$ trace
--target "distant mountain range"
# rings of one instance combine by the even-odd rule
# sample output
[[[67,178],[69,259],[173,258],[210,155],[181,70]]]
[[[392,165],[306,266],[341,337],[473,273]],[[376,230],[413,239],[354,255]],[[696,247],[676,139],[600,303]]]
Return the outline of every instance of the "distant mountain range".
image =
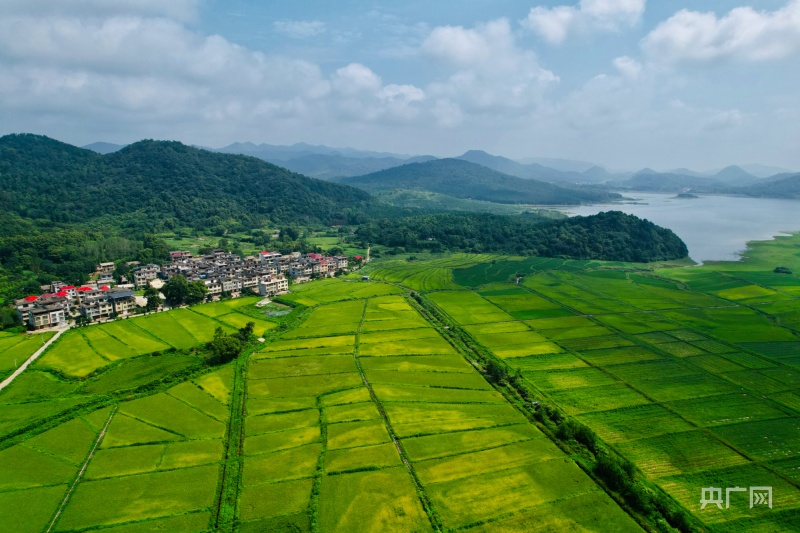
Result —
[[[568,187],[593,184],[604,184],[613,189],[667,192],[684,192],[746,194],[743,188],[754,186],[754,191],[775,190],[775,187],[765,187],[765,183],[793,177],[796,173],[784,168],[759,164],[735,165],[705,173],[682,167],[661,173],[648,167],[635,172],[611,172],[598,165],[583,161],[549,158],[532,158],[516,160],[490,154],[480,150],[471,150],[453,159],[477,164],[509,177],[545,182]],[[298,143],[291,145],[256,144],[249,142],[238,142],[222,148],[209,150],[223,153],[248,155],[307,176],[332,181],[345,177],[363,176],[413,163],[424,163],[438,160],[433,156],[418,156]],[[98,142],[83,147],[102,154],[114,153],[125,146],[117,144]]]
[[[419,163],[412,163],[361,176],[338,178],[337,182],[359,188],[369,192],[378,192],[394,190],[414,190],[431,192],[458,198],[463,198],[509,204],[536,204],[567,205],[606,201],[622,198],[617,194],[591,188],[570,188],[532,179],[526,179],[502,173],[482,165],[461,159],[440,159]]]

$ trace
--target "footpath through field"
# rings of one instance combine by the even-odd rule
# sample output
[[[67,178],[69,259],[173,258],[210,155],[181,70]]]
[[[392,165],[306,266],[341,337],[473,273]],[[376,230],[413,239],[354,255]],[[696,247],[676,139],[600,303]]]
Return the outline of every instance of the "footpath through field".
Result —
[[[43,343],[42,347],[39,349],[26,361],[10,376],[0,383],[0,391],[12,383],[14,379],[24,372],[30,364],[31,364],[63,333],[68,329],[59,329],[54,336],[50,338],[47,342]]]

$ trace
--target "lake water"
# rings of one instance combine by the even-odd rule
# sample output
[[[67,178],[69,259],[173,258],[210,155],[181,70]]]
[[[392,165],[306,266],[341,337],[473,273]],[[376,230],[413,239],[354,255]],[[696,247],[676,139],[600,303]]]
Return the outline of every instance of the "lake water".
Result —
[[[616,210],[635,215],[672,230],[687,244],[691,258],[696,261],[737,260],[741,252],[745,250],[747,242],[753,240],[769,240],[783,232],[800,231],[800,200],[759,199],[721,196],[704,196],[694,199],[676,198],[674,194],[635,193],[625,192],[625,196],[633,199],[637,203],[588,205],[560,209],[570,215],[591,215],[603,211]]]

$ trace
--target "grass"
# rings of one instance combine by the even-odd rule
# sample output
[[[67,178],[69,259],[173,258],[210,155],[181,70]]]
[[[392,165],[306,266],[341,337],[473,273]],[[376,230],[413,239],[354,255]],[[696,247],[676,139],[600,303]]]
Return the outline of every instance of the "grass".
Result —
[[[548,461],[563,457],[563,452],[548,439],[544,438],[538,438],[521,442],[508,444],[476,452],[419,462],[415,463],[415,470],[422,483],[427,486],[471,477],[492,472],[518,467],[533,463]]]
[[[320,442],[320,431],[318,427],[313,427],[272,433],[246,438],[244,442],[244,449],[245,455],[255,455],[289,449],[310,444]]]
[[[463,431],[403,439],[403,445],[407,454],[412,461],[422,461],[482,450],[537,438],[542,438],[543,434],[531,425],[525,423],[495,428],[467,431]]]
[[[249,373],[250,379],[271,379],[298,376],[336,374],[356,371],[355,364],[351,355],[343,354],[339,355],[311,356],[303,356],[288,358],[255,360],[251,362]]]
[[[198,358],[179,354],[164,354],[156,357],[144,356],[123,361],[94,378],[88,381],[77,390],[83,394],[102,394],[131,389],[147,384],[170,375],[198,366],[200,362]]]
[[[166,394],[161,393],[121,405],[119,412],[126,415],[133,417],[157,427],[176,433],[190,439],[197,438],[222,438],[224,434],[224,424],[191,408],[182,402]]]
[[[150,425],[123,414],[117,414],[112,421],[102,442],[101,448],[105,448],[136,445],[181,440],[182,436],[176,434]]]
[[[10,533],[26,533],[32,531],[45,531],[52,517],[59,505],[67,489],[66,485],[57,486],[7,492],[0,492],[0,515],[6,517],[13,517],[13,521],[7,521],[4,525],[4,529]]]
[[[491,387],[482,376],[475,373],[423,372],[371,370],[367,372],[367,376],[371,383],[376,384],[411,385],[411,386],[456,389],[485,390],[490,391]]]
[[[0,464],[4,465],[0,480],[0,491],[25,489],[35,487],[67,484],[76,475],[78,468],[70,462],[21,445],[17,445],[0,451]]]
[[[329,407],[325,409],[326,420],[330,424],[342,422],[350,422],[379,419],[380,415],[374,403],[370,402],[357,403],[334,406]]]
[[[195,384],[190,382],[185,382],[168,390],[167,394],[182,401],[188,405],[217,420],[222,422],[226,421],[229,415],[229,409],[218,400],[203,390]]]
[[[389,442],[390,438],[382,420],[372,420],[331,424],[327,427],[327,445],[329,450],[334,450],[338,449],[379,444]]]
[[[299,396],[317,396],[334,391],[352,388],[361,384],[360,374],[355,373],[294,377],[275,379],[253,380],[248,386],[248,394],[252,397],[291,398]]]
[[[327,531],[366,532],[376,531],[389,532],[431,531],[430,524],[420,503],[408,473],[403,467],[382,470],[327,476],[322,478],[319,512],[320,530]]]
[[[242,490],[240,504],[240,518],[245,521],[268,518],[299,513],[308,507],[312,488],[312,480],[306,479],[258,486],[246,487]]]
[[[317,409],[306,409],[308,410],[294,411],[286,413],[256,416],[248,417],[246,421],[246,435],[249,436],[272,432],[312,427],[317,427],[319,424],[319,413]]]
[[[387,414],[397,435],[401,437],[417,436],[455,431],[485,428],[518,423],[525,421],[521,414],[508,405],[454,404],[412,404],[389,404],[385,406]]]
[[[400,457],[393,443],[384,443],[375,445],[335,450],[331,450],[326,453],[324,467],[326,473],[339,473],[356,470],[377,469],[401,466]]]
[[[308,478],[314,474],[321,449],[320,443],[307,445],[246,459],[242,483],[246,487],[295,479]]]
[[[74,529],[102,525],[111,525],[139,519],[162,517],[207,508],[213,503],[214,491],[217,482],[218,468],[212,465],[172,471],[138,475],[85,482],[78,485],[58,523],[59,529]]]
[[[34,367],[41,368],[47,368],[62,372],[68,376],[79,377],[87,376],[96,370],[109,364],[109,360],[102,357],[95,352],[77,329],[65,333],[34,363]]]
[[[92,445],[97,437],[97,433],[84,421],[80,419],[73,419],[45,432],[26,440],[23,445],[54,457],[65,460],[77,466],[82,463]]]
[[[559,458],[549,461],[533,463],[518,467],[435,484],[427,487],[427,491],[440,513],[446,527],[455,528],[497,517],[578,494],[596,491],[596,486],[574,463]],[[492,487],[491,493],[487,494],[484,487]]]

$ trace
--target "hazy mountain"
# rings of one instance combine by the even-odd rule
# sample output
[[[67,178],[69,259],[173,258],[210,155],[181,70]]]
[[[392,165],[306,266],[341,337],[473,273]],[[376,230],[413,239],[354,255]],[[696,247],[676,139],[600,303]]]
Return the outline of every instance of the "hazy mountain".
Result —
[[[618,177],[618,175],[611,173],[605,169],[599,166],[594,166],[582,172],[582,174],[594,182],[603,182]]]
[[[743,170],[758,178],[765,178],[784,173],[793,174],[797,172],[781,167],[759,164],[746,164],[744,165],[739,165]]]
[[[775,180],[769,179],[764,182],[742,188],[739,192],[743,193],[749,196],[792,199],[796,199],[800,198],[800,173],[785,176]]]
[[[369,192],[374,192],[398,189],[427,191],[460,198],[465,198],[511,204],[543,204],[566,205],[609,200],[620,196],[603,191],[561,187],[550,183],[511,176],[480,165],[459,159],[441,159],[422,163],[413,163],[362,176],[344,178],[336,180],[341,183],[361,188]]]
[[[749,185],[754,183],[759,179],[747,172],[740,167],[735,165],[722,169],[712,176],[715,179],[726,184],[737,186]]]
[[[698,177],[709,177],[709,174],[695,171],[687,168],[678,168],[676,169],[669,170],[664,173],[669,174],[673,174],[689,176]]]
[[[574,184],[592,182],[591,177],[577,172],[565,172],[534,163],[528,164],[522,164],[518,162],[504,157],[492,155],[480,150],[471,150],[456,158],[484,166],[502,173],[525,179],[531,179],[556,183]]]
[[[597,165],[593,163],[578,160],[555,158],[530,157],[528,158],[518,159],[517,161],[523,164],[536,164],[540,165],[564,172],[575,172],[582,173]]]
[[[387,158],[408,159],[413,156],[386,152],[378,152],[348,148],[335,148],[322,145],[313,145],[306,143],[296,143],[292,145],[279,145],[261,144],[257,145],[251,142],[238,142],[222,148],[214,149],[218,152],[248,155],[271,161],[275,159],[284,161],[299,157],[311,155],[338,155],[353,158]]]
[[[408,159],[401,159],[394,157],[370,158],[361,158],[347,157],[336,154],[314,154],[293,158],[285,161],[273,160],[274,164],[311,177],[329,180],[336,177],[343,177],[363,175],[414,162],[423,162],[437,159],[431,156],[419,156]]]
[[[688,190],[694,192],[727,192],[731,187],[713,178],[682,175],[680,174],[660,173],[647,169],[638,173],[627,180],[616,182],[612,185],[631,190],[654,192],[680,192]]]
[[[107,154],[116,152],[121,149],[127,145],[120,145],[111,143],[103,142],[96,142],[83,146],[82,148],[93,151],[100,154]]]

